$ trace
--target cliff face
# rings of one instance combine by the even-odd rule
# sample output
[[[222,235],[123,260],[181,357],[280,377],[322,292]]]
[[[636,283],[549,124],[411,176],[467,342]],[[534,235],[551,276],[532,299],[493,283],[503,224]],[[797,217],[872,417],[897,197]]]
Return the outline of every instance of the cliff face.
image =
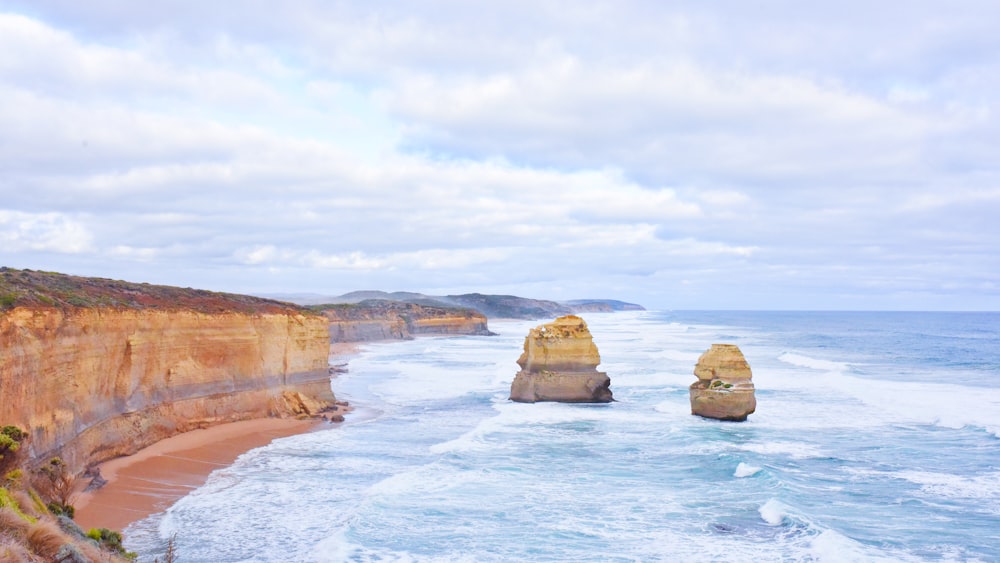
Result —
[[[450,307],[441,307],[383,300],[367,300],[355,304],[321,305],[312,307],[328,319],[331,342],[359,342],[379,340],[394,340],[409,339],[419,335],[490,335],[485,316],[473,310]]]
[[[555,401],[560,402],[611,402],[610,378],[605,373],[597,371],[596,367],[600,364],[600,355],[584,320],[574,315],[568,315],[530,330],[524,344],[524,350],[517,362],[522,368],[512,381],[510,399],[519,402]]]
[[[0,422],[24,427],[30,433],[29,457],[40,460],[58,454],[75,470],[115,456],[130,454],[158,440],[180,432],[221,422],[279,414],[284,392],[298,393],[327,403],[334,400],[329,386],[327,325],[323,318],[290,311],[253,314],[234,312],[207,313],[184,310],[30,307],[18,307],[0,313]]]

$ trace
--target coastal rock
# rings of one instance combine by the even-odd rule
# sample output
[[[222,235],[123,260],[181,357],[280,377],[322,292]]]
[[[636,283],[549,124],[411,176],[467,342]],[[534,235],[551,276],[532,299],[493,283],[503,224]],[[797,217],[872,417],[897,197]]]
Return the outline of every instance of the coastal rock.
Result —
[[[745,421],[748,415],[754,412],[756,407],[755,392],[750,367],[738,346],[729,344],[713,344],[710,349],[701,355],[693,372],[699,380],[689,387],[692,414],[708,418],[731,421]]]
[[[453,307],[442,307],[384,300],[366,300],[358,303],[319,305],[312,308],[325,316],[329,322],[330,341],[335,343],[389,340],[408,340],[420,335],[492,335],[487,326],[487,318],[476,310]]]
[[[596,367],[600,364],[600,356],[585,321],[578,316],[568,315],[530,330],[525,339],[524,350],[517,362],[522,368],[512,381],[510,399],[514,401],[532,403],[542,401],[569,402],[609,402],[613,400],[609,378],[606,373],[597,371]]]

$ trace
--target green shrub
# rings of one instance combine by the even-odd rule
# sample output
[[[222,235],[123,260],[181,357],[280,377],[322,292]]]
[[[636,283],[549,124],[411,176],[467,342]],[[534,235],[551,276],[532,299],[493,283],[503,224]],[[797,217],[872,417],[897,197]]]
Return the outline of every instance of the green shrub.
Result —
[[[27,433],[16,426],[10,425],[4,425],[0,431],[0,435],[7,436],[13,440],[21,442],[27,437]]]
[[[19,517],[28,522],[33,522],[36,520],[23,512],[19,504],[11,495],[9,491],[4,487],[0,487],[0,508],[8,508],[14,511]]]
[[[23,471],[20,469],[14,469],[4,474],[4,481],[9,484],[13,485],[17,485],[23,476]]]
[[[122,543],[123,539],[122,533],[105,528],[93,528],[86,533],[87,537],[97,541],[103,548],[129,559],[135,559],[136,554],[132,553],[126,551]]]
[[[21,443],[27,436],[26,432],[15,426],[7,425],[0,428],[0,467],[9,464],[3,461],[5,457],[15,453],[19,450]]]
[[[47,504],[46,509],[52,514],[56,516],[65,516],[71,519],[75,517],[75,507],[70,504],[64,504],[54,501]]]

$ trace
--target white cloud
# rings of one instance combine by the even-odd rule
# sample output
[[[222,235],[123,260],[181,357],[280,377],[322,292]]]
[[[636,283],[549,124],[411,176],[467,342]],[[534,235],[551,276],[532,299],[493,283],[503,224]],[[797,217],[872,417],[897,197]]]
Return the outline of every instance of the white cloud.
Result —
[[[52,252],[66,254],[78,254],[92,251],[92,236],[86,227],[77,220],[59,213],[29,213],[16,211],[0,210],[0,240],[6,252]]]
[[[0,261],[24,267],[77,268],[99,275],[132,272],[177,283],[240,291],[268,283],[274,290],[384,288],[559,292],[563,298],[618,290],[665,305],[716,306],[719,293],[746,296],[745,308],[795,302],[901,303],[939,287],[952,292],[940,301],[998,307],[996,248],[1000,90],[995,4],[974,2],[959,12],[928,2],[864,6],[865,21],[857,20],[858,2],[820,8],[794,3],[754,10],[735,2],[712,6],[637,2],[554,3],[390,4],[290,2],[277,12],[252,5],[180,4],[167,7],[33,1],[32,17],[0,12],[0,194]],[[879,299],[898,290],[899,301]]]

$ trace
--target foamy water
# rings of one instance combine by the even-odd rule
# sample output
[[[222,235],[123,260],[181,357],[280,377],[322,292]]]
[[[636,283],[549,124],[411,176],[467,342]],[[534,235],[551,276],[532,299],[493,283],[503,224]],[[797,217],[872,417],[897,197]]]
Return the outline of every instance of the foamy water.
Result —
[[[167,511],[129,528],[126,544],[151,562],[174,533],[181,561],[925,561],[994,561],[1000,559],[1000,340],[997,315],[938,315],[762,313],[626,313],[586,315],[618,402],[604,405],[518,404],[506,400],[525,333],[538,322],[491,322],[497,337],[451,337],[368,345],[333,386],[338,395],[364,407],[341,427],[284,439],[245,455]],[[697,356],[714,342],[738,343],[753,368],[759,409],[746,423],[726,423],[690,416],[687,390]]]

